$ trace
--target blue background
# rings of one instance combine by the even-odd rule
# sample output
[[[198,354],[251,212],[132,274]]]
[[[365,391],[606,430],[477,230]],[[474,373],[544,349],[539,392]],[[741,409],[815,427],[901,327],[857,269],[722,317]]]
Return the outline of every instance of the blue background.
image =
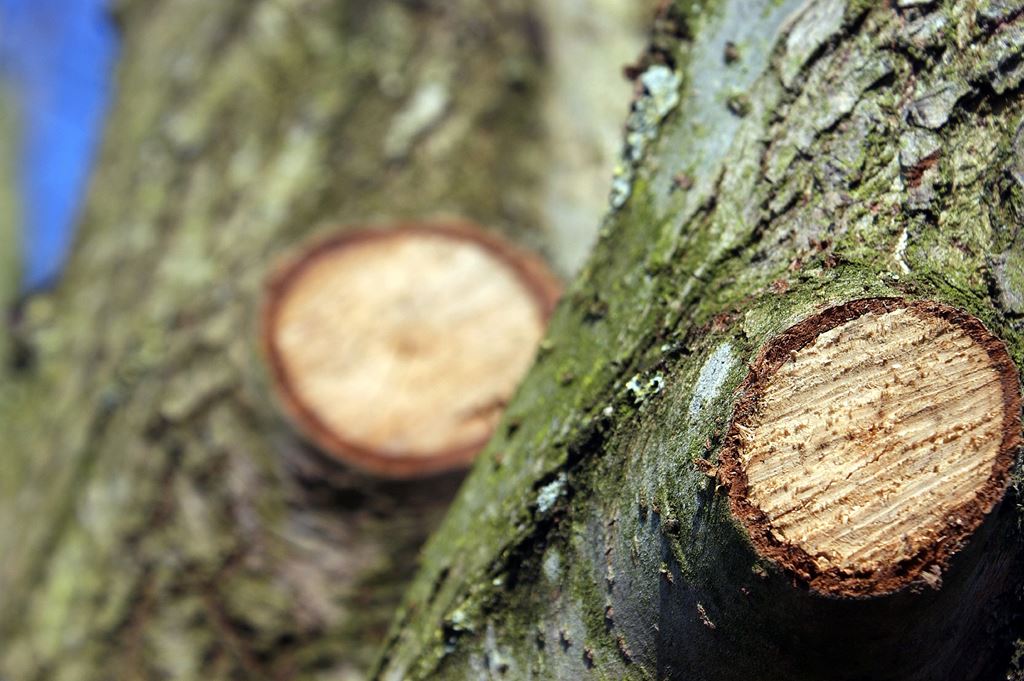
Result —
[[[18,229],[22,248],[21,287],[24,293],[53,284],[68,256],[107,106],[112,69],[117,51],[115,30],[105,11],[105,0],[0,0],[0,75],[12,88],[19,113],[21,138],[17,141],[18,192],[22,223]],[[0,140],[3,145],[13,141]]]

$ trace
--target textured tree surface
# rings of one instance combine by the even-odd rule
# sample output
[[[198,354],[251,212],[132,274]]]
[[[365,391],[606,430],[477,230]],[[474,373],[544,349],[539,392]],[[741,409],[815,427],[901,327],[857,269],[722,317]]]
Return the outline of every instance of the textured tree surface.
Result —
[[[594,251],[554,317],[541,357],[425,552],[424,564],[399,613],[378,669],[379,679],[454,678],[846,679],[1019,679],[1020,545],[1019,473],[1003,503],[957,558],[957,564],[888,600],[817,600],[796,580],[753,552],[733,521],[717,467],[737,393],[759,351],[771,339],[814,313],[861,298],[929,299],[975,316],[1004,344],[1017,368],[1024,362],[1024,140],[1021,96],[1024,4],[1012,2],[865,3],[720,1],[702,9],[688,2],[666,3],[649,60],[638,68],[638,95],[627,123],[625,157],[612,189],[612,209]],[[923,615],[912,633],[899,623],[910,612]]]
[[[18,245],[15,227],[18,213],[14,197],[15,193],[14,177],[17,160],[15,145],[8,143],[16,137],[15,111],[10,97],[9,88],[0,85],[0,305],[7,308],[16,295],[18,280],[17,256],[18,252]],[[3,333],[0,337],[0,353],[5,357],[8,353],[8,337]]]
[[[17,331],[22,360],[0,375],[0,431],[4,443],[0,498],[0,677],[17,681],[91,679],[361,679],[415,563],[416,551],[452,496],[459,476],[407,483],[384,483],[328,463],[285,427],[271,401],[256,334],[261,287],[272,262],[300,240],[341,224],[454,215],[475,221],[546,254],[564,276],[580,263],[583,224],[596,228],[603,198],[595,204],[592,177],[612,168],[607,153],[628,103],[630,85],[618,74],[623,45],[640,44],[628,27],[647,23],[635,2],[584,2],[585,9],[541,12],[524,0],[434,2],[123,0],[115,8],[124,39],[117,98],[75,255],[57,291],[29,301]],[[556,89],[588,43],[610,81]],[[565,131],[589,105],[596,109],[586,125]],[[566,190],[553,195],[547,188],[555,176]]]

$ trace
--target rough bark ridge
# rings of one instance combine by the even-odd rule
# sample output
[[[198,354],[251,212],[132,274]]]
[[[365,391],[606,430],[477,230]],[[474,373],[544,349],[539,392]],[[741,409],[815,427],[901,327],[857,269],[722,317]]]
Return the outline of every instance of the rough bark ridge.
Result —
[[[1023,98],[1024,5],[1012,2],[876,3],[825,1],[753,3],[725,0],[698,9],[688,2],[667,3],[627,126],[624,160],[612,190],[612,209],[590,260],[556,312],[543,354],[426,551],[424,565],[394,623],[377,678],[550,678],[821,679],[794,665],[792,651],[761,650],[744,657],[707,657],[731,641],[755,641],[766,612],[784,613],[792,586],[742,545],[714,477],[716,459],[747,364],[770,337],[829,305],[867,297],[928,298],[973,314],[1004,342],[1018,368],[1024,360],[1024,167]],[[1024,678],[1011,648],[1016,620],[1006,594],[980,593],[962,603],[984,623],[980,634],[994,647],[986,669],[961,669],[954,644],[930,658],[896,659],[890,678]],[[971,544],[997,572],[1019,557],[1021,511],[1014,493],[1000,511],[1006,525]],[[739,612],[734,606],[746,587],[771,593]],[[828,678],[880,678],[837,667]]]
[[[88,679],[359,678],[384,632],[419,545],[453,494],[456,477],[415,484],[383,483],[328,465],[284,427],[271,405],[257,347],[256,320],[262,280],[274,256],[309,234],[343,223],[456,214],[504,232],[521,244],[546,250],[556,231],[539,208],[548,158],[560,148],[543,134],[545,26],[526,1],[382,2],[324,0],[123,2],[116,9],[124,39],[118,96],[76,254],[58,292],[28,302],[19,341],[35,354],[31,364],[0,376],[0,431],[4,438],[0,514],[0,676],[21,681]],[[634,4],[607,1],[628,17]],[[573,210],[593,212],[583,200]]]
[[[6,310],[15,297],[18,285],[18,242],[15,227],[18,217],[18,208],[15,199],[15,171],[17,162],[15,145],[9,142],[16,138],[17,131],[15,111],[8,88],[0,83],[0,305]],[[8,341],[6,333],[0,336],[0,356],[8,356]]]

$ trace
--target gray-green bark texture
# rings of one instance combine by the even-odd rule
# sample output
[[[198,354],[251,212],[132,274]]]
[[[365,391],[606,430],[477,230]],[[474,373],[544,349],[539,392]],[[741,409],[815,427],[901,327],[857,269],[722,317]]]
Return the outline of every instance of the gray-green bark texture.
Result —
[[[16,187],[14,182],[16,162],[16,145],[12,143],[17,135],[17,116],[8,88],[0,82],[0,306],[6,309],[16,296],[18,281],[18,243],[16,227],[18,216],[18,206],[15,199]],[[9,351],[7,334],[0,333],[0,356],[7,356]]]
[[[291,431],[272,404],[256,336],[262,281],[277,257],[306,237],[347,224],[452,215],[479,223],[546,254],[564,275],[579,265],[586,224],[595,233],[606,190],[593,177],[610,173],[631,86],[617,71],[638,48],[648,18],[636,2],[596,0],[569,8],[542,8],[526,0],[165,0],[157,2],[126,0],[113,4],[123,37],[116,100],[72,263],[55,292],[28,300],[15,330],[19,362],[5,364],[0,377],[0,675],[4,681],[65,681],[95,679],[363,679],[415,564],[416,551],[453,496],[459,476],[390,484],[329,463]],[[606,67],[608,82],[564,87],[578,53]]]
[[[649,57],[637,67],[637,95],[627,122],[625,150],[599,240],[552,322],[543,352],[424,554],[424,563],[395,621],[376,678],[789,680],[836,679],[1021,679],[1020,601],[1019,473],[989,532],[980,533],[960,557],[967,570],[886,601],[808,602],[800,587],[748,547],[714,475],[738,387],[760,347],[790,325],[829,306],[872,296],[937,300],[973,314],[1004,341],[1016,365],[1024,364],[1024,2],[885,2],[720,0],[664,3]],[[929,639],[915,638],[916,621],[890,626],[910,613],[932,619]],[[980,575],[986,590],[964,584]]]

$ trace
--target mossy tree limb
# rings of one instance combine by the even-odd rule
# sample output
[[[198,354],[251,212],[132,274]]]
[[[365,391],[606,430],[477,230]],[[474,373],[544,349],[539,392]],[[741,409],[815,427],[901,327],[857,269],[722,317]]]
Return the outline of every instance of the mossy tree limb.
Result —
[[[991,2],[885,5],[837,2],[725,2],[702,7],[668,2],[649,67],[638,72],[641,91],[629,120],[624,158],[600,242],[554,318],[544,353],[425,553],[425,563],[396,619],[378,671],[378,678],[936,679],[1023,678],[1013,659],[1016,617],[1011,575],[1019,574],[1021,512],[1015,489],[961,555],[987,589],[957,592],[964,574],[951,567],[947,584],[907,593],[899,607],[878,600],[845,606],[851,632],[873,606],[918,608],[937,592],[973,594],[924,611],[946,635],[927,637],[899,653],[903,629],[832,651],[834,668],[800,647],[803,625],[793,606],[808,593],[787,574],[752,551],[732,518],[715,469],[740,386],[760,348],[789,327],[829,307],[864,298],[934,300],[975,316],[1004,344],[1018,369],[1024,362],[1024,323],[1018,303],[1024,282],[1012,265],[1023,253],[1021,164],[1024,4]],[[863,656],[896,649],[881,671]],[[985,646],[960,648],[945,641],[981,639]],[[790,633],[790,648],[771,642]]]

